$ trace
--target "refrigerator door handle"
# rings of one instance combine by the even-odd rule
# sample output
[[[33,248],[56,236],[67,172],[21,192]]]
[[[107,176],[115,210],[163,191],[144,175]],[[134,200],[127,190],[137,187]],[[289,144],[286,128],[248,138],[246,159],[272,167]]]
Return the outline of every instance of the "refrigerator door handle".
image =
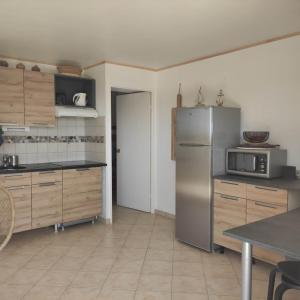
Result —
[[[212,146],[207,144],[191,143],[179,143],[179,146],[186,147],[201,147]]]

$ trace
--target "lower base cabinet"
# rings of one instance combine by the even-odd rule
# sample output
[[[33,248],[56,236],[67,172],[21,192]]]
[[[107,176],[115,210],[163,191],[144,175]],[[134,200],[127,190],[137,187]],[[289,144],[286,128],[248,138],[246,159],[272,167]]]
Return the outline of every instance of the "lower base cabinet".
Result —
[[[62,182],[51,182],[49,183],[43,183],[36,185],[32,185],[32,227],[33,229],[62,223]]]
[[[32,220],[31,211],[31,186],[15,186],[11,187],[7,187],[11,195],[14,200],[15,212],[15,222],[14,233],[15,233],[32,229],[31,228],[31,218]]]
[[[242,247],[239,241],[228,237],[223,234],[225,230],[270,217],[283,213],[287,211],[287,193],[285,190],[270,188],[235,182],[230,182],[215,180],[214,209],[214,243],[221,246],[240,252]],[[253,249],[253,257],[272,264],[275,264],[285,259],[282,255],[260,247],[254,246]]]
[[[95,168],[73,169],[63,171],[63,222],[68,222],[83,219],[89,218],[97,216],[101,213],[101,199],[102,189],[101,185],[102,179],[101,168]]]

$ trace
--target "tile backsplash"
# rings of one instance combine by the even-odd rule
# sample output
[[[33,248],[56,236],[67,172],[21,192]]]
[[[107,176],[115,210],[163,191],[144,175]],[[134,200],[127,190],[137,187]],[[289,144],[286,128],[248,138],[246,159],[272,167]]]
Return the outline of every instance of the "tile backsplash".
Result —
[[[49,128],[30,128],[30,132],[16,132],[12,131],[4,133],[4,143],[0,148],[0,154],[15,154],[19,155],[20,163],[52,162],[56,161],[77,160],[82,160],[87,159],[92,160],[105,161],[104,130],[104,117],[100,117],[92,120],[80,118],[57,118],[55,127]]]

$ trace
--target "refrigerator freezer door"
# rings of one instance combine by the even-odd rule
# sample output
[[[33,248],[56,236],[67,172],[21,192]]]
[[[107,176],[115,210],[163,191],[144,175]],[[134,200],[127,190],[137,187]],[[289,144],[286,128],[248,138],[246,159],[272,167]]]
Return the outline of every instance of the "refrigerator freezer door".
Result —
[[[176,141],[179,143],[196,143],[204,145],[211,145],[212,139],[212,107],[202,107],[200,108],[181,108],[177,109],[176,116]]]
[[[178,143],[176,150],[177,155],[176,166],[176,238],[179,240],[203,249],[207,251],[211,251],[211,150],[211,146],[204,146],[192,144]]]

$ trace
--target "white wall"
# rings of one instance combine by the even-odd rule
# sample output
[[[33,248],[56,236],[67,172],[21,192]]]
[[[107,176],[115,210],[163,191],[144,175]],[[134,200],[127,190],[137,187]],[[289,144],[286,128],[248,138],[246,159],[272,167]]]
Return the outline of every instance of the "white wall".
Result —
[[[242,130],[266,130],[271,132],[270,142],[275,143],[288,150],[288,164],[297,166],[300,170],[300,136],[299,131],[300,123],[300,36],[279,41],[186,65],[159,72],[157,80],[158,125],[157,176],[157,209],[175,214],[175,163],[170,159],[171,147],[170,139],[171,133],[171,107],[176,107],[176,98],[178,83],[182,83],[184,106],[193,106],[199,86],[203,86],[203,91],[207,104],[214,104],[219,89],[223,89],[225,96],[225,106],[241,106],[242,114]]]
[[[105,172],[105,191],[104,218],[112,220],[112,182],[111,149],[111,89],[114,88],[143,91],[148,91],[152,93],[152,147],[151,151],[152,159],[152,173],[151,178],[152,184],[151,188],[152,204],[153,208],[156,207],[156,192],[155,181],[156,156],[156,149],[155,140],[156,130],[155,126],[156,122],[156,114],[155,90],[155,73],[150,71],[109,64],[103,64],[87,70],[85,74],[96,79],[96,84],[97,88],[96,93],[97,100],[96,105],[99,113],[105,115],[105,154],[107,166]]]

